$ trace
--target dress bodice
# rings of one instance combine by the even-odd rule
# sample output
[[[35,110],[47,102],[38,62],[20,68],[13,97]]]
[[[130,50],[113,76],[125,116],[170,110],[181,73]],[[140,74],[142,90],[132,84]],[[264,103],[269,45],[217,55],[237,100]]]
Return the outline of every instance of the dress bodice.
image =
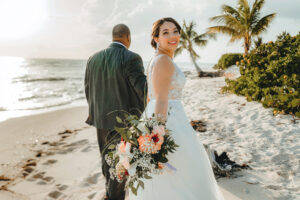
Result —
[[[170,59],[174,66],[174,72],[172,76],[171,81],[170,87],[168,93],[168,99],[171,100],[180,100],[182,95],[182,91],[184,87],[186,80],[184,73],[180,70],[178,66]],[[154,93],[152,80],[153,70],[154,67],[158,57],[159,57],[164,54],[160,54],[160,55],[154,57],[149,64],[147,69],[147,73],[148,93],[148,97],[151,99],[149,100],[154,100],[156,99]]]

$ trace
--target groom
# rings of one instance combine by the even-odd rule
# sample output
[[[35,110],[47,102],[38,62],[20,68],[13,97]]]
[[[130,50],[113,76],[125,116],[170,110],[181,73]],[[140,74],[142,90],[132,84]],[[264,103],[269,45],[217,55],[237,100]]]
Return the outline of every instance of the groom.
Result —
[[[141,57],[137,54],[128,50],[131,43],[131,37],[129,28],[123,24],[119,24],[114,27],[112,33],[113,41],[109,47],[96,53],[88,59],[85,75],[85,92],[89,107],[89,115],[86,121],[89,125],[96,126],[98,142],[102,159],[102,172],[106,179],[106,194],[103,199],[114,200],[121,200],[125,199],[125,192],[124,190],[125,180],[122,184],[115,180],[110,179],[109,167],[104,158],[106,152],[105,148],[107,144],[112,137],[121,137],[114,131],[114,127],[121,125],[116,122],[116,115],[123,119],[124,119],[124,110],[139,117],[144,110],[144,101],[147,89],[146,80],[143,64]]]

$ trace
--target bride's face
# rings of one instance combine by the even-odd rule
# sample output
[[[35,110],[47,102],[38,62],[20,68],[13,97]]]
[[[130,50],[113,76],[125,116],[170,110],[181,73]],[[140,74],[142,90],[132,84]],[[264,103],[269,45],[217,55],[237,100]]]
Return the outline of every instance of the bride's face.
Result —
[[[177,28],[174,23],[170,22],[164,22],[161,26],[159,32],[159,34],[157,38],[155,38],[156,43],[159,42],[160,47],[169,51],[175,51],[179,43],[180,38],[180,34]]]

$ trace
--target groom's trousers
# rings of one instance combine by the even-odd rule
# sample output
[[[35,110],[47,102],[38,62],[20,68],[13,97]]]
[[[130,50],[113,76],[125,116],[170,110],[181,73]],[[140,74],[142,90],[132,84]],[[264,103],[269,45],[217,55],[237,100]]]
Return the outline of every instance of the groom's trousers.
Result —
[[[97,137],[101,156],[102,160],[102,172],[104,176],[106,179],[106,194],[108,198],[108,200],[124,200],[125,198],[125,191],[124,189],[126,180],[125,180],[121,183],[119,183],[115,178],[114,180],[110,179],[109,166],[105,160],[105,155],[107,152],[107,148],[106,146],[110,140],[115,139],[119,139],[118,144],[121,139],[120,135],[115,131],[110,131],[106,129],[97,129]]]

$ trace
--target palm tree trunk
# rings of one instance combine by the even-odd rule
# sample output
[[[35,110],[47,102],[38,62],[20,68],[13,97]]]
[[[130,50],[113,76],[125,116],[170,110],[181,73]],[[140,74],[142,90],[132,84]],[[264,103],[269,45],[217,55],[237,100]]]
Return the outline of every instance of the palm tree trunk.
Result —
[[[249,35],[249,34],[245,36],[244,40],[245,54],[248,54],[248,52],[250,48],[251,43],[251,39]]]
[[[196,60],[194,56],[190,53],[190,56],[193,63],[198,73],[202,73],[203,71],[198,65],[196,62]]]

